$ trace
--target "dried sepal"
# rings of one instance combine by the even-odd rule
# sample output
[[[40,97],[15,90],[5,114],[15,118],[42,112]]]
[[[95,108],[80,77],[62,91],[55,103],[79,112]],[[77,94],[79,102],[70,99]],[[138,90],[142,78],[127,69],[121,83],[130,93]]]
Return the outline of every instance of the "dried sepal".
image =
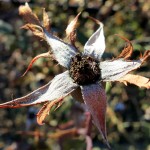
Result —
[[[69,24],[66,29],[66,30],[67,39],[68,37],[70,41],[73,46],[75,46],[76,36],[76,30],[78,23],[78,19],[81,13],[82,12],[78,13],[78,14]]]
[[[140,58],[143,62],[149,60],[150,58],[150,50],[147,50],[147,52],[146,50],[144,54],[140,56]]]
[[[43,32],[43,28],[37,25],[31,24],[29,23],[21,27],[23,29],[31,30],[32,32],[35,36],[45,40],[45,37]]]
[[[133,84],[139,87],[141,87],[145,88],[150,89],[150,79],[139,75],[128,74],[124,76],[118,80],[116,81],[123,82],[126,86],[127,84],[128,83]]]
[[[35,36],[45,40],[44,34],[43,33],[43,29],[41,24],[38,18],[32,11],[27,2],[24,6],[20,6],[19,9],[19,13],[24,19],[24,20],[28,23],[21,28],[25,29],[28,29],[32,31]],[[44,19],[45,17],[44,26],[46,23],[46,17],[47,19],[46,14],[45,12],[44,17],[45,15]],[[44,11],[43,12],[44,14]]]
[[[50,20],[48,15],[45,10],[45,8],[43,8],[43,26],[49,33],[50,31]]]
[[[126,38],[120,35],[116,34],[114,34],[127,42],[127,46],[125,47],[124,48],[121,53],[117,58],[117,59],[120,58],[128,59],[130,56],[131,58],[131,56],[133,52],[133,47],[131,42]]]
[[[52,107],[57,104],[60,106],[60,104],[63,104],[61,103],[63,99],[61,98],[50,102],[45,103],[38,113],[37,114],[37,122],[39,125],[43,125],[44,123],[43,122],[47,115],[49,115],[49,112]]]
[[[32,59],[28,67],[22,76],[23,77],[29,70],[32,66],[34,62],[38,59],[42,57],[46,58],[50,58],[51,56],[49,52],[45,53],[43,53],[38,55]]]
[[[29,3],[25,3],[25,5],[19,7],[19,14],[25,19],[27,23],[33,24],[41,26],[41,24],[38,18],[32,11],[28,4]]]

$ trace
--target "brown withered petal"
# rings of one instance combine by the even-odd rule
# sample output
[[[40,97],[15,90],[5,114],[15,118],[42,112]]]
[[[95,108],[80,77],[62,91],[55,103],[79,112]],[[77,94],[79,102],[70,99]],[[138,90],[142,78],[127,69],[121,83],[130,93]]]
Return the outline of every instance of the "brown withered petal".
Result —
[[[69,39],[71,43],[71,44],[75,46],[76,36],[76,31],[79,15],[80,17],[81,12],[79,13],[78,14],[68,25],[66,29],[66,34]]]
[[[33,13],[28,4],[29,3],[25,3],[25,5],[24,6],[20,6],[19,9],[19,14],[29,23],[41,26],[40,22],[37,16]]]
[[[128,45],[125,47],[121,53],[116,59],[120,58],[129,59],[127,58],[131,57],[133,51],[133,47],[131,42],[126,38],[120,35],[116,34],[115,35],[126,41]]]
[[[39,125],[43,125],[44,123],[43,122],[47,115],[49,115],[49,112],[52,107],[57,104],[59,105],[59,102],[60,104],[63,99],[61,98],[58,99],[50,102],[45,103],[38,113],[37,114],[37,122]]]
[[[133,84],[137,86],[142,87],[149,89],[150,89],[150,79],[139,75],[128,74],[124,76],[117,81],[122,82],[126,85],[127,85],[127,83]]]
[[[46,58],[50,58],[51,56],[49,52],[45,53],[43,53],[38,55],[32,59],[28,67],[22,76],[23,77],[29,70],[32,66],[34,62],[38,59],[42,57]]]
[[[45,10],[45,8],[43,8],[43,26],[49,33],[50,31],[50,20],[48,15]]]

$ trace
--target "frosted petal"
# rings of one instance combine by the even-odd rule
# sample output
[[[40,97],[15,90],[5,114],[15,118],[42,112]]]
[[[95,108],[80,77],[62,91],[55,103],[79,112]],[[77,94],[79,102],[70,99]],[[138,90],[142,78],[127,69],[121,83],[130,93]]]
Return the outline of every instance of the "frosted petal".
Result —
[[[44,86],[23,97],[15,99],[11,101],[1,104],[0,103],[0,108],[16,108],[26,106],[33,105],[44,102],[49,101],[56,100],[54,99],[62,98],[68,95],[69,94],[79,86],[71,81],[73,80],[69,77],[69,75],[68,71],[65,72],[56,76],[54,79]]]
[[[106,128],[105,118],[106,114],[106,96],[105,91],[99,83],[95,83],[97,84],[86,85],[88,86],[82,86],[81,89],[84,101],[87,106],[87,107],[93,118],[94,122],[96,126],[100,132],[108,147],[109,147],[109,144],[107,139]]]
[[[109,61],[100,62],[101,76],[103,81],[113,81],[117,80],[125,75],[129,72],[139,67],[140,67],[140,66],[142,62],[141,60],[133,61],[126,61],[122,59],[117,59],[119,60]]]
[[[100,24],[100,26],[96,32],[91,36],[87,42],[84,47],[84,51],[83,55],[87,55],[92,57],[98,60],[100,60],[104,52],[105,48],[105,40],[103,28],[103,24],[102,23],[98,23]]]
[[[59,62],[59,64],[67,68],[69,68],[70,64],[71,58],[76,55],[77,51],[74,47],[62,41],[56,37],[54,36],[50,33],[48,33],[45,29],[44,31],[44,35],[45,33],[46,40],[51,47],[51,50],[53,54],[55,59]]]

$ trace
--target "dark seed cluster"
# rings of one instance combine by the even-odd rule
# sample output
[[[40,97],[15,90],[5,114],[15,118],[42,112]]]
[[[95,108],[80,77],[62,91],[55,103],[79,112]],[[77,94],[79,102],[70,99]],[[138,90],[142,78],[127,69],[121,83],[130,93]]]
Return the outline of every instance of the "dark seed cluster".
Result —
[[[100,79],[100,71],[98,63],[91,57],[87,56],[82,56],[79,54],[76,55],[76,56],[72,58],[70,68],[70,75],[74,81],[76,83],[80,85],[86,85],[94,83]]]

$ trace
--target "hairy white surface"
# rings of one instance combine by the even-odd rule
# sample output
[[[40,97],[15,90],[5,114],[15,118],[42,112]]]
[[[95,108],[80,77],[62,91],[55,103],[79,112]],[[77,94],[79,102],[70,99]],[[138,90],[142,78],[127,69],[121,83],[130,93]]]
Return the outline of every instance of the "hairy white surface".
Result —
[[[46,40],[50,46],[55,59],[59,62],[59,64],[67,68],[69,68],[71,59],[71,57],[74,57],[76,55],[77,51],[74,47],[62,41],[56,37],[49,33],[45,30],[44,31],[44,35],[45,33]]]
[[[100,60],[104,52],[105,48],[105,40],[103,28],[103,24],[101,23],[100,22],[100,27],[98,29],[89,39],[86,43],[84,47],[84,50],[83,55],[91,56],[92,57],[96,59],[96,60]]]
[[[69,76],[69,74],[67,70],[66,72],[65,72],[54,77],[54,79],[44,86],[23,97],[16,99],[13,100],[2,104],[0,104],[0,107],[4,106],[5,107],[19,107],[23,106],[32,105],[48,101],[51,101],[56,99],[65,97],[66,96],[76,89],[78,86],[77,84],[73,83],[72,79]]]
[[[103,81],[115,81],[127,74],[129,72],[139,67],[140,67],[141,63],[143,62],[139,60],[135,61],[126,61],[122,59],[117,59],[119,60],[109,61],[100,62],[101,76]]]

